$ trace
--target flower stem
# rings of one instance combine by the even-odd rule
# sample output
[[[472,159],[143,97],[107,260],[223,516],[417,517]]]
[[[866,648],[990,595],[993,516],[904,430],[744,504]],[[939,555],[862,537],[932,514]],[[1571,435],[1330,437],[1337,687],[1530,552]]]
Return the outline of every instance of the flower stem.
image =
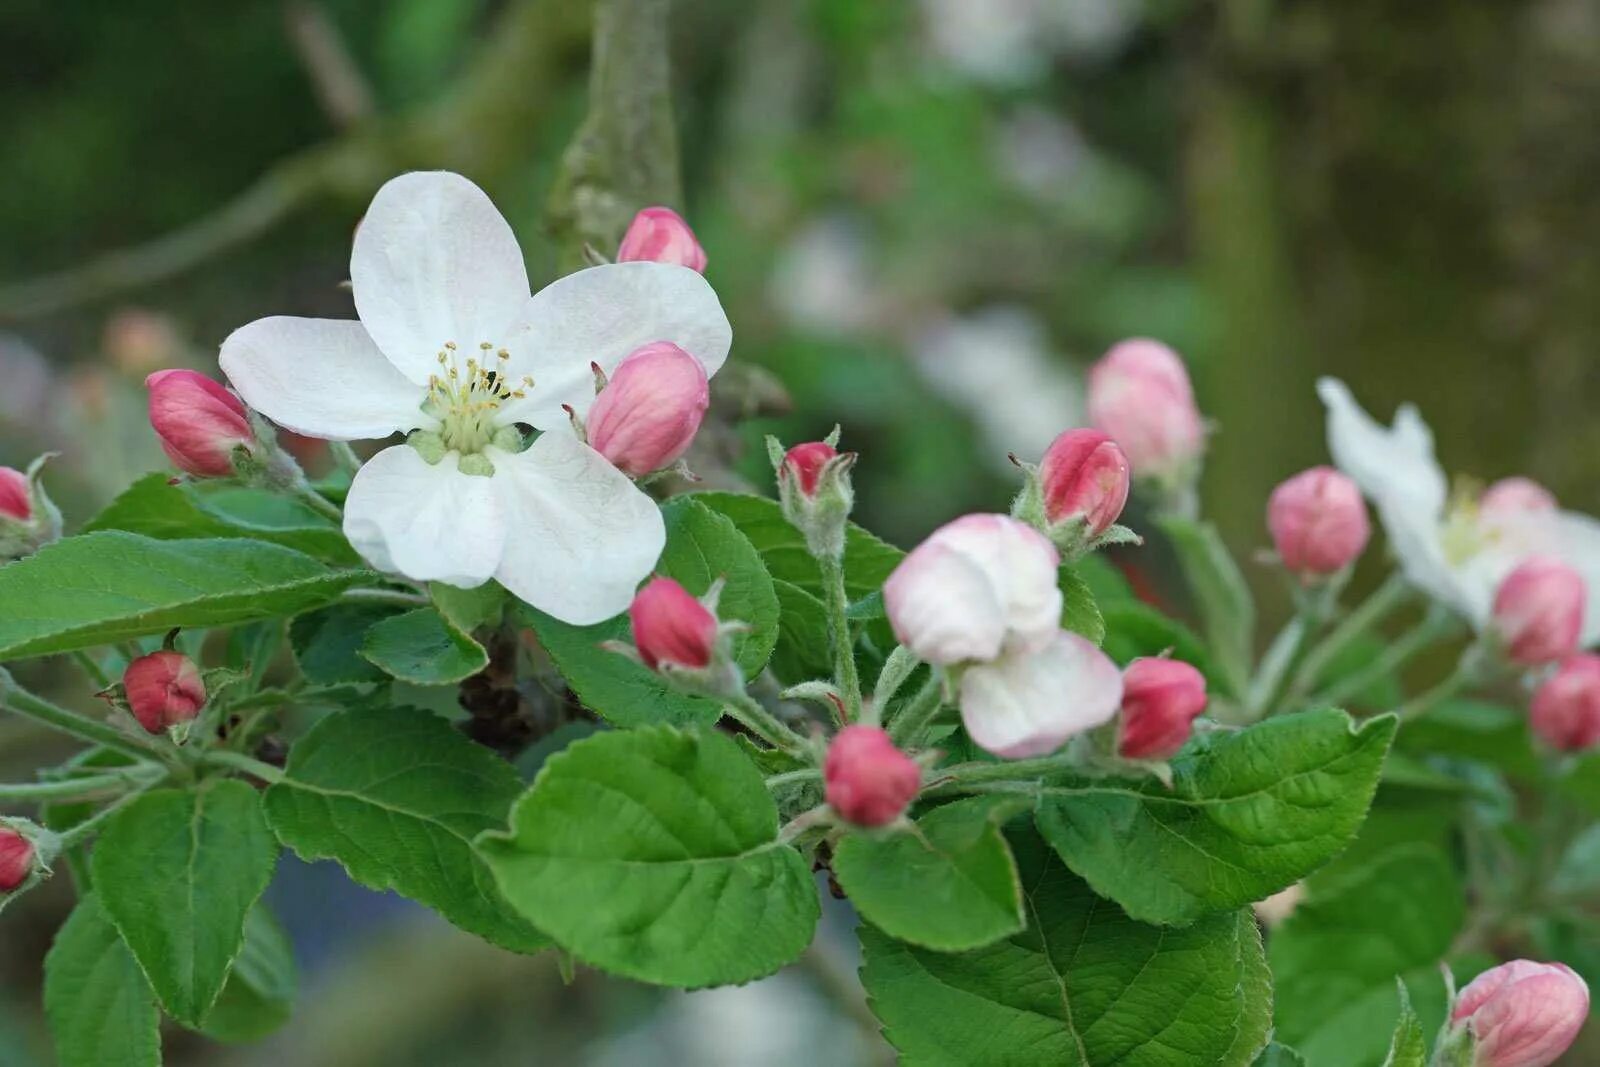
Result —
[[[831,557],[818,557],[825,590],[830,634],[832,639],[836,681],[845,701],[844,722],[853,722],[861,720],[862,698],[848,616],[848,598],[841,559]]]
[[[122,795],[109,805],[94,815],[62,832],[57,836],[55,844],[63,851],[84,841],[100,830],[110,818],[123,809],[129,806],[157,783],[152,781]]]
[[[915,746],[927,727],[942,708],[942,680],[935,674],[900,712],[889,726],[891,740],[899,747]]]
[[[314,510],[336,523],[342,523],[344,517],[342,509],[317,492],[311,485],[303,480],[295,487],[295,495]]]
[[[224,750],[213,750],[204,754],[203,763],[241,771],[269,783],[276,783],[284,780],[287,776],[282,769],[241,753]]]
[[[1470,648],[1457,666],[1445,679],[1397,708],[1395,713],[1402,723],[1412,721],[1424,714],[1439,703],[1455,695],[1478,678],[1477,666],[1468,662],[1472,657]]]
[[[139,759],[148,759],[155,753],[153,749],[122,733],[110,725],[58,706],[20,687],[8,672],[0,667],[0,707],[52,729]]]
[[[1398,670],[1418,654],[1454,634],[1458,628],[1456,621],[1446,613],[1430,612],[1421,623],[1385,647],[1384,651],[1363,669],[1336,682],[1326,689],[1308,699],[1308,703],[1334,705],[1359,694],[1384,677]]]
[[[1395,572],[1359,605],[1318,645],[1307,654],[1294,676],[1289,692],[1291,700],[1303,696],[1318,682],[1332,660],[1355,639],[1370,630],[1409,599],[1412,593],[1411,587],[1401,574]]]
[[[146,787],[158,777],[147,773],[135,773],[134,768],[124,771],[51,782],[17,783],[0,783],[0,801],[31,802],[54,801],[83,801],[107,799],[127,791],[130,786]],[[153,770],[153,765],[144,765]]]
[[[777,774],[766,778],[765,783],[769,789],[774,789],[784,785],[818,779],[822,778],[822,772],[814,767]]]
[[[400,605],[410,607],[425,606],[430,603],[429,598],[421,594],[385,588],[355,588],[346,590],[339,595],[341,600]]]
[[[71,654],[74,661],[84,672],[94,684],[103,690],[112,684],[112,678],[88,652],[81,650],[76,650]]]
[[[806,752],[806,739],[781,721],[767,709],[746,693],[736,692],[725,697],[725,710],[745,727],[778,749],[798,755]]]

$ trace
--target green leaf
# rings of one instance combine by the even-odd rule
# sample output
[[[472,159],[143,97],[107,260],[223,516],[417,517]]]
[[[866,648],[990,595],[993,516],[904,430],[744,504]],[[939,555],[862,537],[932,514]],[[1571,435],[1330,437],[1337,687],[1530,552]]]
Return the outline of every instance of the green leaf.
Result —
[[[1399,1018],[1393,1034],[1384,1067],[1427,1067],[1428,1050],[1426,1040],[1420,1020],[1412,1007],[1408,990],[1404,982],[1396,979],[1400,1010]]]
[[[1074,562],[1071,567],[1085,583],[1097,602],[1103,606],[1108,603],[1134,600],[1135,596],[1128,581],[1118,569],[1101,554],[1091,553]]]
[[[378,666],[360,654],[369,629],[379,622],[397,615],[400,611],[393,606],[369,603],[338,603],[296,617],[289,625],[290,640],[298,666],[307,680],[318,685],[373,683],[384,680],[387,676]]]
[[[866,957],[862,975],[874,1011],[907,1067],[966,1067],[973,1064],[1005,1064],[1012,1067],[1093,1067],[1113,1063],[1151,1067],[1249,1067],[1266,1041],[1270,1022],[1259,933],[1247,911],[1217,914],[1185,929],[1156,928],[1133,921],[1072,875],[1031,831],[1012,837],[1029,912],[1028,929],[993,945],[963,954],[942,954],[896,941],[867,924],[859,929]]]
[[[781,678],[796,680],[830,676],[832,671],[832,649],[825,604],[812,593],[794,583],[774,578],[774,587],[780,605],[779,638],[771,663],[773,671]]]
[[[1059,575],[1059,584],[1063,597],[1062,627],[1099,644],[1104,640],[1106,633],[1106,624],[1088,584],[1072,566],[1061,568]]]
[[[751,631],[735,639],[735,657],[750,678],[766,664],[778,636],[780,611],[776,592],[758,553],[729,520],[701,504],[697,496],[675,498],[662,508],[667,525],[667,544],[656,571],[680,582],[692,595],[703,595],[718,576],[726,579],[717,613],[725,620],[740,619],[752,625]],[[601,642],[630,639],[627,616],[584,627],[571,626],[526,606],[522,613],[582,703],[616,726],[661,724],[713,724],[723,713],[718,701],[674,691],[655,673],[628,658],[600,647]]]
[[[199,1027],[220,993],[242,945],[246,916],[269,882],[279,851],[263,817],[258,793],[242,781],[213,779],[190,791],[166,789],[148,793],[112,817],[92,851],[93,880],[102,904],[145,972],[167,1012],[186,1026]]]
[[[220,481],[171,483],[170,475],[157,472],[141,477],[84,526],[83,533],[118,529],[162,540],[204,538],[251,538],[278,544],[332,563],[358,566],[361,561],[338,526],[300,501],[284,495]]]
[[[532,787],[514,807],[510,835],[487,835],[478,842],[508,899],[567,950],[590,964],[619,975],[664,985],[690,987],[744,982],[769,974],[796,958],[810,942],[820,911],[808,864],[797,851],[777,839],[777,811],[758,770],[729,737],[715,732],[652,727],[628,731],[608,731],[578,742],[548,760]]]
[[[1101,649],[1121,666],[1138,657],[1167,655],[1191,664],[1205,675],[1210,690],[1227,692],[1227,682],[1216,670],[1204,645],[1190,630],[1149,605],[1130,600],[1100,604],[1106,630]]]
[[[838,845],[833,856],[833,871],[862,917],[895,938],[942,951],[958,951],[980,947],[1018,932],[1025,926],[1016,866],[998,824],[1017,811],[1015,800],[976,797],[938,807],[917,821],[915,829],[849,832]]]
[[[160,1016],[151,985],[93,894],[83,897],[58,932],[44,965],[44,1005],[61,1067],[159,1067],[161,1061],[159,1028]]]
[[[332,569],[306,555],[275,545],[253,540],[157,540],[114,530],[68,538],[0,569],[0,661],[86,647],[179,628],[205,628],[298,613],[329,603],[346,588],[373,580],[371,572]]]
[[[513,951],[533,952],[549,941],[507,906],[470,841],[482,831],[500,829],[522,785],[512,766],[470,741],[439,717],[417,709],[385,707],[342,712],[324,719],[291,749],[285,778],[266,791],[265,806],[274,832],[304,860],[335,859],[360,884],[379,890],[390,889],[438,911],[453,924]]]
[[[485,649],[469,636],[450,623],[433,607],[424,607],[377,622],[368,629],[360,651],[361,656],[395,678],[418,685],[441,685],[455,683],[478,673],[488,666],[489,658]]]
[[[439,582],[430,583],[429,592],[435,608],[460,630],[469,633],[481,627],[496,623],[501,619],[509,595],[498,582],[492,580],[470,589],[462,589]]]
[[[1248,585],[1213,525],[1168,514],[1157,521],[1171,541],[1194,596],[1211,649],[1233,695],[1238,696],[1246,691],[1253,657],[1254,604]]]
[[[244,1043],[258,1040],[281,1027],[290,1018],[297,985],[297,974],[291,946],[285,933],[264,904],[258,903],[246,919],[244,946],[234,965],[222,993],[205,1021],[204,1033],[215,1040],[231,1043]]]
[[[1392,715],[1356,724],[1341,711],[1329,709],[1275,718],[1236,733],[1217,734],[1172,762],[1173,787],[1151,780],[1057,778],[1041,788],[1037,811],[1039,829],[1073,870],[1137,919],[1157,923],[1185,925],[1210,912],[1258,901],[1302,878],[1337,855],[1355,836],[1367,812],[1396,723]]]
[[[1287,1046],[1274,1042],[1265,1048],[1252,1067],[1307,1067],[1306,1061],[1300,1054]]]
[[[1289,919],[1273,933],[1269,952],[1276,983],[1277,1034],[1317,1067],[1379,1067],[1400,1013],[1395,994],[1395,976],[1405,979],[1426,1033],[1438,1028],[1444,1016],[1444,987],[1437,969],[1460,929],[1464,918],[1464,893],[1445,854],[1430,846],[1400,846],[1336,882],[1315,884]]]

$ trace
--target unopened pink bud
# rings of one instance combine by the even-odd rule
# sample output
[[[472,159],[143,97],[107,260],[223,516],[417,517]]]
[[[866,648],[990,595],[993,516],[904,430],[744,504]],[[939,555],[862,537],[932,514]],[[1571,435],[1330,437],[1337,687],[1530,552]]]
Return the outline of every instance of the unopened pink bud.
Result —
[[[859,826],[876,827],[896,821],[915,798],[920,787],[921,772],[917,764],[895,746],[887,733],[878,727],[856,724],[842,728],[831,742],[824,763],[825,795],[828,803],[844,820]]]
[[[1052,525],[1081,519],[1086,525],[1085,534],[1097,538],[1114,524],[1125,506],[1129,492],[1130,474],[1129,462],[1122,450],[1105,432],[1092,429],[1070,429],[1057,436],[1045,453],[1038,472],[1046,518]]]
[[[1496,516],[1550,512],[1557,509],[1557,500],[1550,491],[1535,481],[1524,477],[1512,477],[1496,481],[1486,489],[1479,500],[1479,511],[1485,515]]]
[[[1579,751],[1600,745],[1600,656],[1581,652],[1563,661],[1557,671],[1542,683],[1534,693],[1530,711],[1530,722],[1533,732],[1547,744],[1560,751]]]
[[[645,585],[636,595],[629,609],[635,644],[640,656],[652,670],[664,665],[701,671],[711,665],[718,636],[718,623],[715,615],[673,579],[658,576]]]
[[[1451,1012],[1452,1027],[1469,1026],[1476,1040],[1473,1067],[1549,1067],[1573,1044],[1589,1012],[1589,992],[1584,980],[1564,964],[1515,960],[1482,973],[1461,991]]]
[[[639,348],[621,361],[590,409],[587,426],[589,444],[621,471],[638,478],[669,466],[682,456],[696,435],[709,403],[708,378],[699,359],[670,342],[657,342]]]
[[[33,872],[36,858],[35,847],[29,839],[20,833],[7,827],[0,827],[0,893],[8,893],[16,889],[29,879]]]
[[[622,240],[617,256],[618,261],[652,261],[679,265],[703,273],[706,265],[706,255],[687,222],[676,212],[663,205],[641,209],[630,224]]]
[[[32,514],[31,489],[28,477],[22,472],[9,467],[0,467],[0,516],[20,522],[27,522]]]
[[[1191,736],[1193,720],[1204,711],[1207,704],[1206,684],[1203,675],[1189,663],[1166,658],[1151,657],[1134,659],[1123,672],[1123,691],[1118,742],[1118,753],[1126,759],[1153,760],[1165,759],[1177,753]]]
[[[1582,628],[1587,591],[1582,575],[1559,560],[1547,557],[1531,557],[1515,568],[1500,584],[1493,603],[1493,622],[1504,643],[1506,656],[1513,662],[1524,665],[1536,665],[1560,660],[1576,651]]]
[[[1092,424],[1112,437],[1127,456],[1136,477],[1170,478],[1184,474],[1199,456],[1204,446],[1204,425],[1194,399],[1191,383],[1180,356],[1169,347],[1151,339],[1132,339],[1116,344],[1089,372],[1088,409]]]
[[[207,695],[204,683],[196,664],[182,653],[166,650],[143,656],[130,663],[124,674],[123,684],[129,708],[142,727],[151,734],[158,734],[170,727],[194,720],[206,703]]]
[[[839,454],[833,446],[821,441],[813,441],[792,446],[784,455],[783,472],[793,479],[802,494],[808,497],[816,495],[821,473],[826,464]]]
[[[1277,552],[1284,566],[1292,573],[1308,577],[1334,574],[1351,564],[1363,551],[1370,535],[1369,520],[1360,489],[1348,476],[1328,466],[1318,466],[1291,477],[1274,489],[1268,503],[1267,524]]]
[[[233,473],[233,454],[236,447],[253,445],[254,437],[244,405],[234,394],[212,379],[193,370],[162,370],[148,376],[145,383],[149,391],[149,418],[167,455],[179,469],[196,476],[223,477]]]

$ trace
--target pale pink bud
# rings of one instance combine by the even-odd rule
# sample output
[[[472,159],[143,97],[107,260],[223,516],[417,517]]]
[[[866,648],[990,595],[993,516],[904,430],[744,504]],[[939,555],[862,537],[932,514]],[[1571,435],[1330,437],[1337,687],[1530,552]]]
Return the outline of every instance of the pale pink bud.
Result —
[[[31,487],[27,474],[9,467],[0,467],[0,516],[20,522],[27,522],[32,516]]]
[[[718,623],[715,615],[671,578],[657,577],[645,585],[635,596],[629,610],[635,644],[640,656],[652,670],[664,665],[693,670],[703,670],[711,664],[718,636]]]
[[[1082,519],[1088,537],[1098,537],[1114,524],[1125,506],[1129,492],[1130,472],[1129,463],[1121,448],[1105,433],[1092,429],[1070,429],[1057,436],[1044,455],[1038,473],[1046,518],[1052,525]]]
[[[157,735],[169,727],[194,720],[206,703],[207,693],[199,669],[190,658],[177,651],[165,650],[140,657],[127,666],[123,679],[125,697],[134,716],[146,731]]]
[[[785,453],[783,464],[783,475],[792,479],[803,496],[810,497],[816,495],[824,467],[840,453],[832,446],[821,440],[794,445]]]
[[[587,420],[588,443],[621,471],[638,478],[669,466],[682,456],[696,435],[709,403],[708,379],[700,360],[672,343],[663,341],[642,346],[621,361],[595,400]]]
[[[16,889],[29,879],[34,870],[36,856],[35,847],[29,839],[20,833],[7,827],[0,826],[0,893],[7,893]]]
[[[1454,1005],[1451,1020],[1453,1027],[1469,1026],[1476,1039],[1473,1067],[1549,1067],[1573,1044],[1584,1024],[1589,1010],[1589,994],[1585,981],[1564,964],[1515,960],[1486,971],[1462,989]]]
[[[1177,753],[1191,736],[1193,720],[1204,711],[1207,704],[1206,682],[1203,675],[1189,663],[1166,658],[1151,657],[1134,659],[1123,672],[1123,690],[1118,745],[1119,754],[1127,759],[1154,760],[1166,759]]]
[[[1058,585],[1059,554],[1050,541],[1032,527],[1004,515],[977,514],[961,517],[935,531],[900,562],[883,587],[885,608],[898,640],[924,661],[943,665],[994,660],[1006,648],[1032,648],[1048,642],[1059,629],[1062,601]]]
[[[1562,659],[1576,651],[1582,627],[1587,591],[1582,575],[1559,560],[1547,557],[1531,557],[1515,568],[1500,584],[1493,602],[1493,622],[1504,643],[1506,656],[1513,662],[1524,665],[1537,665]]]
[[[192,370],[161,370],[147,377],[150,422],[161,440],[162,448],[176,466],[187,473],[198,476],[222,477],[233,473],[233,454],[236,447],[253,445],[254,436],[243,404],[233,393],[212,379]]]
[[[1600,655],[1581,653],[1565,660],[1556,671],[1537,688],[1531,704],[1530,723],[1534,733],[1553,748],[1564,751],[1578,751],[1600,745]]]
[[[1088,409],[1092,425],[1112,436],[1126,455],[1136,476],[1166,478],[1183,475],[1198,457],[1204,446],[1204,425],[1194,399],[1191,383],[1181,358],[1168,346],[1150,339],[1130,339],[1117,344],[1089,370]]]
[[[1557,501],[1553,494],[1539,483],[1524,477],[1510,477],[1495,482],[1486,489],[1479,500],[1480,513],[1493,516],[1551,512],[1557,509]]]
[[[1359,487],[1348,476],[1328,466],[1318,466],[1297,474],[1279,485],[1270,496],[1267,512],[1267,524],[1281,562],[1290,572],[1304,576],[1319,576],[1336,573],[1352,563],[1364,549],[1370,534],[1368,515]]]
[[[636,215],[624,235],[616,258],[619,262],[640,260],[676,264],[703,273],[706,265],[706,255],[687,222],[676,212],[664,206],[642,208]]]
[[[919,766],[894,745],[888,734],[878,727],[857,724],[843,727],[830,743],[824,763],[825,794],[828,804],[845,820],[858,826],[873,827],[886,825],[898,819],[919,792],[921,774]]]

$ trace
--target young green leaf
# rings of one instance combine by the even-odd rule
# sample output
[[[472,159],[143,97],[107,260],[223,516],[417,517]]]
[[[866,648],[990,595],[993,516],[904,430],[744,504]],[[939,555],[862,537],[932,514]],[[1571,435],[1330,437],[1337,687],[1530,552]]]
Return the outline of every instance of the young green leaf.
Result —
[[[633,731],[607,731],[571,745],[546,763],[531,790],[515,805],[510,835],[487,835],[478,842],[508,899],[564,948],[594,966],[624,976],[664,985],[691,987],[744,982],[769,974],[796,958],[810,942],[820,909],[808,865],[796,850],[777,840],[777,811],[758,770],[725,734],[652,726]]]
[[[874,1011],[907,1067],[952,1067],[1002,1063],[1019,1067],[1096,1067],[1102,1064],[1138,1064],[1142,1067],[1248,1067],[1266,1042],[1271,1016],[1259,935],[1247,911],[1217,914],[1182,930],[1136,923],[1070,873],[1033,833],[1025,831],[1012,837],[1026,897],[1029,928],[993,945],[961,954],[942,954],[896,941],[869,925],[859,929],[866,956],[862,976]]]
[[[1076,873],[1135,917],[1148,922],[1183,925],[1209,913],[1258,901],[1306,876],[1338,854],[1355,837],[1370,804],[1396,723],[1391,716],[1356,724],[1341,711],[1327,709],[1276,718],[1212,741],[1173,761],[1173,787],[1151,780],[1061,778],[1044,784],[1036,813],[1039,829]]]
[[[267,542],[239,539],[161,541],[116,530],[70,537],[0,570],[0,660],[61,652],[184,627],[202,628],[299,613],[332,601],[346,588],[372,580],[371,572],[332,569],[306,555]]]
[[[395,678],[418,685],[440,685],[456,683],[481,671],[489,664],[488,653],[475,640],[449,622],[435,608],[425,607],[376,622],[368,629],[360,652],[361,656]]]
[[[58,933],[45,962],[43,999],[61,1067],[159,1067],[161,1062],[159,1028],[160,1014],[149,982],[93,893],[82,898]]]
[[[1094,596],[1087,583],[1071,566],[1060,569],[1059,584],[1063,597],[1062,627],[1099,644],[1106,636],[1106,624]]]
[[[381,682],[386,676],[378,666],[360,654],[368,632],[375,624],[401,613],[395,606],[369,603],[337,603],[296,617],[289,625],[290,643],[300,670],[309,682],[320,686]]]
[[[297,985],[297,974],[291,946],[285,933],[263,903],[258,903],[246,919],[244,944],[220,996],[205,1021],[204,1033],[215,1040],[231,1043],[244,1043],[259,1040],[282,1026],[290,1018]]]
[[[1253,1067],[1307,1067],[1306,1061],[1295,1051],[1287,1046],[1274,1042],[1267,1046],[1254,1063]]]
[[[1209,689],[1227,692],[1227,683],[1216,670],[1204,645],[1192,631],[1149,605],[1133,600],[1101,602],[1099,606],[1106,629],[1102,649],[1118,663],[1125,665],[1136,657],[1167,655],[1191,664],[1206,676]]]
[[[1427,1067],[1427,1044],[1420,1020],[1412,1007],[1408,990],[1404,982],[1397,978],[1396,982],[1400,1007],[1400,1014],[1383,1067]]]
[[[279,852],[262,814],[259,794],[249,786],[237,780],[211,780],[189,791],[166,789],[148,793],[111,818],[91,853],[93,878],[101,903],[139,963],[168,1013],[187,1026],[200,1027],[216,1000],[241,949],[246,916],[268,884]]]
[[[266,790],[265,805],[269,822],[282,841],[305,860],[337,859],[355,881],[374,889],[391,889],[436,910],[455,925],[513,951],[534,952],[549,941],[507,906],[470,841],[481,832],[504,827],[508,810],[523,786],[513,768],[436,716],[420,709],[384,707],[341,712],[324,719],[292,748],[284,779]]]
[[[439,582],[429,583],[429,594],[435,607],[457,628],[467,633],[500,620],[510,594],[497,582],[492,580],[474,588],[462,589]]]
[[[832,864],[835,875],[862,917],[895,938],[940,951],[961,951],[982,946],[1019,932],[1025,926],[1016,865],[998,824],[1017,810],[1015,799],[975,797],[939,807],[918,820],[914,828],[851,832],[837,845]]]

